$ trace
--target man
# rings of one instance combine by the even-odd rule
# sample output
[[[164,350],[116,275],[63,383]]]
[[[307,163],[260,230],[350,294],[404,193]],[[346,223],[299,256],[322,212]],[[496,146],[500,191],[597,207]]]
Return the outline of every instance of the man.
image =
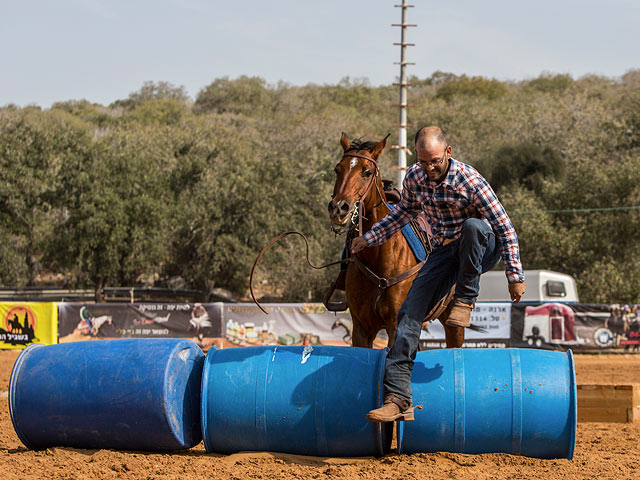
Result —
[[[456,283],[452,309],[446,322],[448,326],[470,327],[470,315],[479,291],[479,279],[481,274],[493,268],[501,256],[505,264],[511,300],[518,303],[525,291],[524,274],[520,260],[517,236],[510,219],[487,181],[472,167],[452,159],[452,151],[440,127],[430,126],[417,131],[415,145],[418,162],[409,168],[404,181],[401,202],[368,232],[352,241],[351,251],[355,254],[365,248],[381,244],[423,210],[430,224],[432,251],[427,261],[416,276],[398,315],[398,326],[395,342],[386,360],[384,384],[385,396],[383,407],[369,412],[366,419],[376,422],[387,422],[399,419],[412,419],[410,378],[424,318]]]

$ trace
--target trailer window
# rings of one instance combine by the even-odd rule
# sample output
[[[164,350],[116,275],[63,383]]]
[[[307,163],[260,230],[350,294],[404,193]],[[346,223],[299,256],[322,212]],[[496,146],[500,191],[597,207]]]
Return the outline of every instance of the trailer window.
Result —
[[[555,297],[566,297],[566,288],[564,282],[558,281],[546,281],[546,287],[548,296]]]

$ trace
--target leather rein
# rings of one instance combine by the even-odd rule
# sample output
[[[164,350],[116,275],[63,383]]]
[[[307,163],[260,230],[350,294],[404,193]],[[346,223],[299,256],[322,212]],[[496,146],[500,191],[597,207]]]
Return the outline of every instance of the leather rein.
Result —
[[[424,264],[426,260],[419,263],[410,269],[390,278],[380,277],[356,255],[351,256],[350,250],[351,242],[354,237],[349,235],[353,230],[356,224],[352,221],[352,226],[349,230],[346,241],[347,258],[316,267],[309,259],[309,242],[305,235],[296,231],[290,231],[282,233],[274,238],[260,251],[253,264],[250,275],[250,292],[252,300],[267,315],[267,310],[261,306],[255,297],[253,289],[253,278],[255,269],[263,254],[275,243],[289,235],[300,235],[305,242],[307,263],[314,269],[322,269],[334,265],[353,262],[359,269],[376,287],[376,294],[373,309],[381,320],[376,308],[379,300],[385,290],[414,276]],[[357,212],[358,222],[357,227],[358,237],[363,234],[362,222],[364,217],[364,201],[374,184],[382,203],[389,208],[386,203],[384,194],[380,191],[380,187],[376,180],[379,174],[378,162],[372,158],[362,154],[345,152],[341,161],[348,157],[355,157],[367,160],[374,164],[375,169],[368,186],[357,203]]]

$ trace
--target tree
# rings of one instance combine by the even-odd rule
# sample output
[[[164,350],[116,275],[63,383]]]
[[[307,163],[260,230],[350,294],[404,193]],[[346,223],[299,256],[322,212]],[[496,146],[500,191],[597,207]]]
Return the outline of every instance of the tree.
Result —
[[[41,260],[51,238],[51,228],[59,213],[55,208],[59,174],[66,161],[82,161],[88,151],[91,138],[91,128],[83,122],[65,112],[58,110],[43,112],[35,107],[18,110],[3,110],[0,114],[0,213],[0,220],[5,246],[0,252],[3,270],[3,281],[15,284],[33,285],[37,275],[42,269]],[[14,251],[6,250],[7,242],[13,247]]]
[[[96,291],[96,301],[100,301],[102,289],[107,285],[133,285],[141,274],[158,271],[166,254],[170,199],[165,172],[165,163],[171,152],[165,146],[163,131],[129,127],[119,129],[96,141],[85,159],[72,158],[62,166],[60,188],[60,202],[67,213],[55,230],[56,243],[51,257],[67,274],[71,284],[84,286],[91,285]]]
[[[272,106],[273,102],[272,92],[268,89],[264,80],[258,77],[248,77],[244,75],[232,81],[227,77],[218,78],[208,86],[201,90],[197,96],[194,110],[198,113],[231,113],[253,115]]]
[[[174,100],[179,103],[188,104],[191,100],[184,87],[185,86],[175,86],[169,82],[161,81],[160,82],[146,81],[138,91],[131,93],[127,99],[123,100],[118,100],[111,105],[114,107],[123,107],[128,109],[137,107],[149,100]]]
[[[515,145],[507,145],[498,149],[494,157],[494,167],[491,177],[491,185],[496,191],[513,182],[541,194],[546,179],[561,180],[565,172],[564,160],[557,150],[531,143],[522,143]]]
[[[532,89],[542,92],[557,95],[562,93],[574,84],[574,80],[570,75],[566,74],[552,75],[554,74],[543,74],[536,78],[527,82],[526,81],[526,86]]]
[[[450,80],[443,81],[437,89],[436,97],[449,101],[456,96],[472,96],[483,97],[489,100],[494,100],[499,98],[507,93],[507,89],[505,85],[497,80],[493,79],[487,79],[477,76],[469,77],[464,75]]]

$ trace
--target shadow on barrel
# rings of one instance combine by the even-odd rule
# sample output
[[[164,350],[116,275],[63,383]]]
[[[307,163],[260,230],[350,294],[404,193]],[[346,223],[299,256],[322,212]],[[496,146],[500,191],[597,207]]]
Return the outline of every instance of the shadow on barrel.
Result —
[[[379,407],[382,400],[382,374],[387,351],[345,347],[283,347],[250,347],[212,351],[207,355],[203,372],[202,409],[203,435],[207,451],[225,453],[244,451],[268,451],[324,457],[341,456],[379,456],[387,452],[390,446],[392,424],[381,425],[367,422],[365,416],[370,409]]]

